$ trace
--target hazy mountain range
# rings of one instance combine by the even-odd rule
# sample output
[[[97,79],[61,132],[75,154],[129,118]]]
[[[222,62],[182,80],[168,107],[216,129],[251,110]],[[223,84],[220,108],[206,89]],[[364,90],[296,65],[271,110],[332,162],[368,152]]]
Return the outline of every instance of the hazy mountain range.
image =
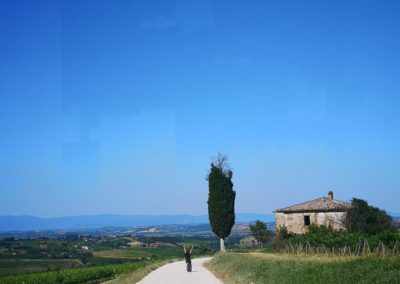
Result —
[[[84,215],[80,216],[73,216],[50,218],[43,218],[31,216],[0,216],[0,231],[20,231],[43,230],[65,230],[88,229],[92,229],[108,227],[149,226],[175,224],[199,224],[208,223],[208,215],[123,215]],[[269,214],[238,213],[236,216],[236,223],[247,223],[259,220],[266,222],[274,221],[273,215]]]

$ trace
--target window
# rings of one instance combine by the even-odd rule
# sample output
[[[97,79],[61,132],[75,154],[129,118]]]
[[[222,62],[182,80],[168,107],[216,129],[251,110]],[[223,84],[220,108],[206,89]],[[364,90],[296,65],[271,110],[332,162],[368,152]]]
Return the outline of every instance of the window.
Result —
[[[304,225],[306,226],[310,225],[310,216],[304,216]]]

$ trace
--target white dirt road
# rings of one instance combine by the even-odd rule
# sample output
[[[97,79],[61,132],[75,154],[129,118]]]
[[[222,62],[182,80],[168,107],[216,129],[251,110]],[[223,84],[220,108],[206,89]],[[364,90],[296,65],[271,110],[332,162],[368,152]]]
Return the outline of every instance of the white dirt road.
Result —
[[[139,284],[189,284],[222,284],[222,282],[218,279],[209,271],[202,265],[211,259],[211,257],[206,258],[198,258],[192,260],[192,272],[186,272],[186,265],[184,261],[180,261],[171,263],[163,266],[152,272],[140,281]]]

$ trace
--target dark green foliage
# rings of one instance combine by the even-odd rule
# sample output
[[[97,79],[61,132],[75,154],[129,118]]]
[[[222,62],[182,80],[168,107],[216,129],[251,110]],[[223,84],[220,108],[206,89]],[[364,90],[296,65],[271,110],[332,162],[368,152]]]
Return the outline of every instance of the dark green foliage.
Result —
[[[342,231],[337,231],[327,227],[323,226],[319,226],[311,225],[308,232],[304,234],[291,234],[289,239],[293,243],[304,243],[308,242],[311,246],[325,246],[326,248],[341,247],[348,246],[354,249],[359,241],[363,237],[359,234],[355,233],[350,233]]]
[[[373,251],[378,245],[381,240],[386,246],[393,247],[397,239],[400,243],[400,233],[396,232],[387,231],[383,232],[373,235],[365,235],[355,232],[337,231],[327,227],[323,226],[317,226],[311,225],[308,232],[300,235],[294,234],[289,235],[289,238],[292,244],[301,243],[303,244],[308,243],[312,246],[316,247],[320,246],[324,246],[327,248],[339,248],[348,247],[354,250],[359,242],[366,240]]]
[[[383,210],[381,210],[378,208],[370,205],[365,201],[361,199],[353,198],[352,201],[352,207],[349,211],[344,221],[346,227],[349,232],[355,232],[363,234],[370,235],[377,234],[384,231],[395,231],[395,229],[392,218]]]
[[[264,222],[257,220],[255,224],[253,226],[252,223],[249,227],[251,232],[251,235],[259,242],[261,249],[262,247],[262,245],[266,243],[271,239],[272,233],[267,229],[267,225]]]
[[[273,240],[273,244],[275,248],[279,249],[284,247],[286,243],[286,242],[291,236],[285,226],[282,226],[277,229],[275,236]]]
[[[233,189],[233,184],[231,180],[231,172],[224,172],[223,166],[219,166],[212,163],[210,172],[208,177],[209,187],[208,207],[209,219],[212,230],[217,236],[223,239],[228,237],[235,222],[235,218],[234,205],[236,193]]]

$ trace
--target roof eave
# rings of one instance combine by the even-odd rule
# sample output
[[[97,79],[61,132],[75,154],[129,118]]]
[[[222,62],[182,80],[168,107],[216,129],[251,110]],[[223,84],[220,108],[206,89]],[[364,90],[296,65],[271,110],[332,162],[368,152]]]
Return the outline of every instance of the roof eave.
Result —
[[[317,213],[326,212],[346,212],[351,208],[344,208],[340,209],[329,209],[323,210],[325,209],[309,210],[292,210],[294,211],[286,210],[278,210],[272,212],[274,213],[282,213],[286,214],[291,213],[308,213],[319,212]]]

